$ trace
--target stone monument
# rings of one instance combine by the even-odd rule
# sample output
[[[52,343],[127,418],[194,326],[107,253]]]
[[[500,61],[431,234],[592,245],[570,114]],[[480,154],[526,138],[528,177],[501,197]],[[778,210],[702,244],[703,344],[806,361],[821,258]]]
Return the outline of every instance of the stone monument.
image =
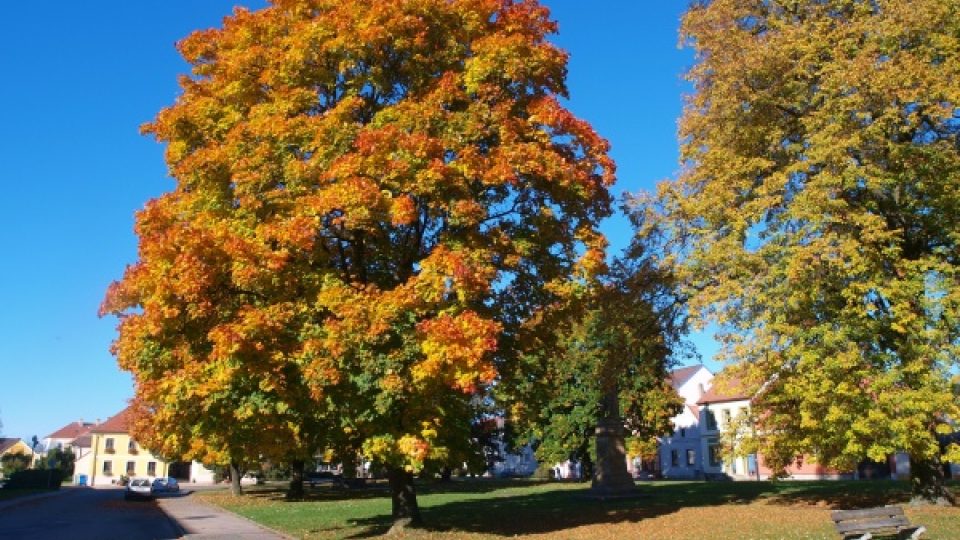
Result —
[[[591,495],[600,498],[629,495],[633,493],[635,488],[634,481],[627,469],[623,422],[619,415],[619,409],[616,390],[607,393],[604,406],[604,417],[599,420],[595,429],[596,441],[596,464],[591,489]]]

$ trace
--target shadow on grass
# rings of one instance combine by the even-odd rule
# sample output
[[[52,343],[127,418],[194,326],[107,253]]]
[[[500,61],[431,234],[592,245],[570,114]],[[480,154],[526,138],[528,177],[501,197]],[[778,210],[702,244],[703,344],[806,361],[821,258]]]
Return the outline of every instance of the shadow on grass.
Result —
[[[375,480],[360,488],[346,488],[329,484],[323,484],[313,487],[304,486],[304,498],[297,500],[286,499],[287,486],[265,486],[245,489],[244,493],[247,497],[287,503],[359,500],[389,497],[389,487],[385,480]],[[418,495],[466,493],[471,494],[484,494],[524,486],[531,487],[551,483],[547,481],[484,479],[458,479],[444,482],[418,482],[416,486]]]
[[[762,499],[768,504],[784,506],[812,506],[849,509],[903,503],[909,500],[909,485],[905,482],[879,481],[795,481],[765,482],[662,482],[640,484],[637,489],[638,497],[601,501],[589,497],[589,483],[581,489],[548,490],[517,495],[491,496],[420,505],[426,531],[437,532],[459,531],[507,536],[550,533],[580,526],[640,521],[676,512],[684,508],[748,504]],[[369,518],[349,521],[352,526],[361,529],[350,538],[367,538],[387,533],[391,524],[390,515],[379,515]],[[501,483],[498,489],[517,487],[517,483],[506,485]],[[461,491],[481,493],[475,489]]]

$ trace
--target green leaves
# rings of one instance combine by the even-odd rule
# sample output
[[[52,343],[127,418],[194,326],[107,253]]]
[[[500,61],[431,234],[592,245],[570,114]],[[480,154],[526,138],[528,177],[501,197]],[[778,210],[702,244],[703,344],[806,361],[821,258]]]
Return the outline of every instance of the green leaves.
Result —
[[[718,322],[729,346],[720,353],[736,373],[756,388],[763,453],[776,457],[807,452],[825,464],[848,467],[866,456],[878,457],[898,449],[929,458],[938,453],[934,426],[960,418],[960,402],[949,390],[949,373],[957,368],[960,330],[955,293],[960,283],[956,219],[960,192],[960,118],[956,113],[960,98],[960,46],[957,1],[796,2],[789,5],[719,0],[696,6],[684,17],[683,32],[699,58],[689,75],[695,89],[680,125],[685,169],[675,183],[662,185],[655,206],[644,209],[671,245],[696,318]]]

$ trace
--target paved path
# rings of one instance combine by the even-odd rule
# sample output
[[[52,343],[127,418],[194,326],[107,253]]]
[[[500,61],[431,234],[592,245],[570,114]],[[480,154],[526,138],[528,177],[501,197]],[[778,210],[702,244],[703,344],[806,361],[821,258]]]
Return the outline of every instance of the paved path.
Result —
[[[238,516],[195,500],[186,491],[178,496],[161,497],[153,501],[124,501],[122,489],[63,488],[58,495],[42,497],[29,497],[19,500],[4,501],[4,506],[0,507],[0,540],[45,540],[62,538],[76,540],[122,539],[127,540],[164,540],[178,538],[205,540],[238,538],[245,540],[279,540],[285,537]]]
[[[185,534],[184,538],[195,540],[224,540],[236,538],[247,540],[280,540],[288,538],[268,529],[262,527],[251,521],[216,507],[198,501],[189,496],[161,498],[157,501],[161,509],[174,520]]]

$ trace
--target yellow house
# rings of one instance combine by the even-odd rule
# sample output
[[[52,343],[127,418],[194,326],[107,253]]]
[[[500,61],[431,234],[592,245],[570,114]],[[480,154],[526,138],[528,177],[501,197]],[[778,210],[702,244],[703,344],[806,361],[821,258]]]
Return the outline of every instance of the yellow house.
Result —
[[[154,455],[148,450],[140,445],[128,434],[132,413],[129,407],[90,430],[89,452],[78,457],[75,463],[75,478],[77,483],[94,486],[117,484],[121,477],[173,477],[182,482],[205,483],[213,483],[215,479],[214,472],[197,462],[166,461]]]
[[[97,486],[116,484],[122,476],[161,477],[168,476],[169,463],[155,456],[136,442],[129,434],[130,407],[91,429],[90,450],[85,459],[78,459],[75,465],[75,476],[85,475],[85,484]]]
[[[19,438],[0,438],[0,457],[10,454],[14,454],[33,455],[33,450]]]
[[[28,445],[18,438],[0,438],[0,457],[13,454],[20,454],[26,456],[33,456],[34,452]],[[0,469],[0,478],[3,478],[3,473]]]

